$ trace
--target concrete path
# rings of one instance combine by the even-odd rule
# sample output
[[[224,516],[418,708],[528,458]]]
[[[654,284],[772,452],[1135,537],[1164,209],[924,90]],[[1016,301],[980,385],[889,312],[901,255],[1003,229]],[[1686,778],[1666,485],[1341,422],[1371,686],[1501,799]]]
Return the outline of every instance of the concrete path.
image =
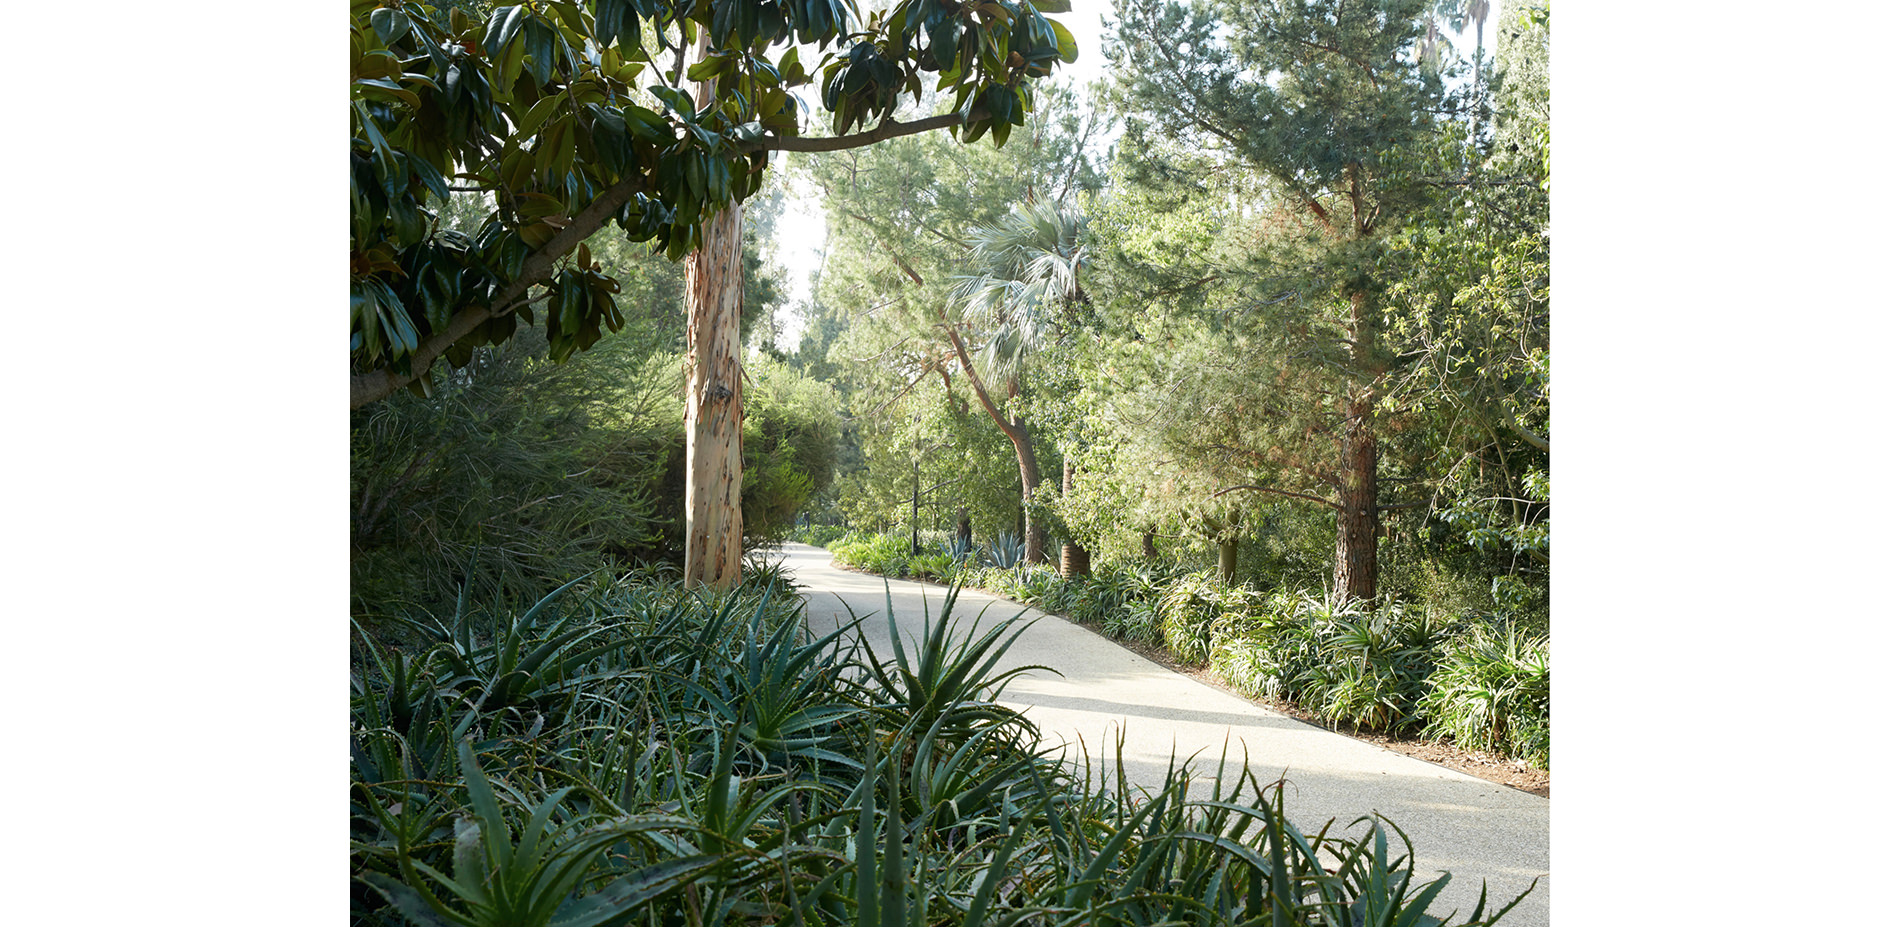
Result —
[[[1263,782],[1285,776],[1287,814],[1308,834],[1332,818],[1341,826],[1373,811],[1385,815],[1413,841],[1419,875],[1452,872],[1452,881],[1431,909],[1435,914],[1470,913],[1482,883],[1489,882],[1491,909],[1538,881],[1535,890],[1501,922],[1508,927],[1545,927],[1549,922],[1548,800],[1494,784],[1305,724],[1161,666],[1058,616],[1045,616],[1018,639],[997,669],[1030,664],[1048,665],[1063,675],[1035,672],[1011,680],[999,701],[1025,711],[1040,727],[1045,741],[1070,743],[1069,758],[1080,761],[1083,746],[1095,762],[1112,755],[1119,736],[1130,781],[1152,789],[1159,787],[1171,756],[1201,755],[1196,768],[1210,771],[1225,746],[1233,764],[1243,755]],[[787,543],[779,554],[808,597],[808,622],[814,631],[827,631],[853,616],[873,615],[863,626],[866,639],[882,658],[893,654],[885,615],[886,578],[836,569],[822,548]],[[938,615],[946,590],[938,586],[892,579],[888,583],[901,635],[921,638],[924,617]],[[1024,606],[980,591],[960,592],[955,614],[961,623],[980,619],[983,626],[1015,616]]]

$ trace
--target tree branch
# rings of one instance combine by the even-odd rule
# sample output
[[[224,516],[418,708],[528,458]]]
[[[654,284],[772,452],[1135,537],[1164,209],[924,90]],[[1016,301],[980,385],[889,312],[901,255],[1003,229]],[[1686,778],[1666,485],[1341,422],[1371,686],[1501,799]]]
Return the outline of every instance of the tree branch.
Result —
[[[989,114],[986,108],[975,108],[969,114],[959,111],[908,122],[882,122],[871,130],[850,135],[831,137],[811,137],[768,135],[756,141],[734,146],[737,153],[747,154],[761,151],[828,152],[862,147],[893,138],[923,133],[936,129],[963,125],[970,120],[984,118]]]
[[[648,176],[636,173],[609,188],[576,215],[547,244],[524,258],[520,274],[486,305],[465,307],[452,317],[448,326],[429,334],[408,357],[410,374],[403,374],[388,366],[351,376],[351,410],[386,397],[422,376],[442,353],[490,319],[512,312],[531,287],[547,279],[556,261],[583,242],[621,210],[637,193],[651,189]]]
[[[1240,485],[1214,492],[1210,498],[1216,498],[1230,492],[1241,490],[1252,490],[1315,502],[1328,507],[1336,511],[1340,511],[1344,508],[1337,502],[1310,495],[1268,487],[1253,485]]]
[[[945,321],[940,326],[946,331],[966,376],[971,384],[979,402],[996,423],[1006,434],[1014,438],[1018,433],[1005,418],[993,402],[987,390],[975,370],[961,336],[952,325]]]

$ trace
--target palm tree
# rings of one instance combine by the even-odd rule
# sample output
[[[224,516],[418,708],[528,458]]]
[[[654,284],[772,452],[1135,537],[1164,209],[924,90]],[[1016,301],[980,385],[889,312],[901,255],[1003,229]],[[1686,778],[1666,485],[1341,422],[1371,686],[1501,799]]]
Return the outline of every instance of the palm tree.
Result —
[[[1082,241],[1086,219],[1074,206],[1043,200],[1017,205],[998,223],[973,229],[966,241],[975,273],[957,277],[946,307],[957,314],[954,322],[947,311],[941,323],[981,404],[1012,444],[1018,458],[1025,508],[1041,480],[1027,420],[1008,403],[1022,395],[1025,370],[1075,305],[1088,301],[1079,281],[1088,256]],[[1025,510],[1025,558],[1031,563],[1043,563],[1042,531]],[[967,329],[980,346],[973,358],[963,335]],[[1000,406],[994,398],[1000,390],[1003,400]]]

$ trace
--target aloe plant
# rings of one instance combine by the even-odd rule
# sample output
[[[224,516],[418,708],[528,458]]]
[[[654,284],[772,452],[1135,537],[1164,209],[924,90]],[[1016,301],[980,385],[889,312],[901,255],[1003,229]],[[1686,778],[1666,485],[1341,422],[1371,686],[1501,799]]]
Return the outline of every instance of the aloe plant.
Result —
[[[1346,925],[1372,923],[1426,927],[1443,879],[1418,883],[1382,821],[1359,821],[1355,838],[1303,834],[1286,822],[1281,792],[1222,756],[1211,797],[1190,796],[1188,765],[1172,763],[1165,787],[1151,795],[1129,786],[1117,755],[1111,780],[1095,782],[1086,755],[1078,765],[1038,751],[1035,725],[993,700],[998,689],[1028,667],[998,671],[1003,655],[1026,629],[1021,615],[987,626],[953,622],[954,589],[917,640],[904,639],[887,613],[899,650],[886,662],[871,658],[857,623],[816,641],[806,636],[793,600],[768,587],[719,597],[636,580],[597,591],[584,626],[602,629],[577,647],[611,645],[558,700],[559,712],[475,697],[445,684],[456,674],[445,647],[403,655],[365,652],[352,686],[352,902],[355,923],[435,925],[800,924],[812,925],[1015,924]],[[542,645],[555,622],[519,622],[523,655]],[[470,635],[467,652],[493,646]],[[406,704],[406,730],[391,719]]]
[[[402,880],[375,871],[362,877],[410,920],[421,925],[459,925],[463,927],[598,927],[618,920],[635,907],[719,869],[727,860],[720,855],[700,854],[670,858],[623,874],[590,893],[579,891],[601,863],[601,852],[635,834],[691,828],[690,822],[665,816],[645,816],[593,825],[578,819],[560,820],[561,802],[568,789],[556,790],[535,806],[517,838],[504,816],[495,790],[466,742],[459,747],[459,756],[473,817],[457,820],[452,875],[402,854]]]
[[[925,620],[924,635],[912,660],[898,627],[887,583],[887,621],[895,653],[893,666],[874,661],[867,665],[874,691],[885,711],[919,731],[941,729],[941,736],[966,737],[980,722],[1010,718],[1015,712],[992,701],[1009,680],[1033,670],[1056,671],[1044,665],[1024,665],[991,675],[1007,650],[1034,622],[1021,623],[1022,613],[993,625],[978,638],[979,623],[972,623],[960,639],[952,638],[955,626],[953,614],[960,587],[953,584],[945,594],[936,621]],[[939,726],[939,718],[951,717],[951,724]]]

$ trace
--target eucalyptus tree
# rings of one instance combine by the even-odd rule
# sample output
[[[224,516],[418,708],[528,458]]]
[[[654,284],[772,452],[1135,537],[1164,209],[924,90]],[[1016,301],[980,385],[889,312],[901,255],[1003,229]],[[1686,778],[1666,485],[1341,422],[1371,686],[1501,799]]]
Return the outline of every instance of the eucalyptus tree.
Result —
[[[351,7],[351,407],[355,409],[405,387],[427,390],[433,363],[466,364],[478,346],[499,343],[540,312],[555,359],[586,349],[623,323],[611,278],[580,245],[607,224],[677,260],[699,250],[702,264],[689,274],[689,353],[696,358],[688,413],[690,448],[710,465],[688,476],[688,509],[703,514],[690,533],[717,548],[688,544],[687,581],[728,586],[738,575],[738,445],[742,418],[736,304],[740,284],[736,206],[760,188],[771,151],[838,151],[935,129],[954,129],[964,143],[990,135],[1000,145],[1033,107],[1032,83],[1077,54],[1072,36],[1037,10],[1065,0],[1003,0],[967,5],[911,0],[862,16],[841,0],[556,0],[496,7],[486,20],[403,0],[353,0]],[[447,199],[452,185],[493,197],[494,213],[475,236],[439,231],[431,204]],[[831,137],[804,137],[796,89],[819,84]],[[944,113],[894,120],[900,97],[922,98],[930,76],[947,103]]]
[[[1380,510],[1378,410],[1398,363],[1384,329],[1386,291],[1400,271],[1388,238],[1427,204],[1434,191],[1420,167],[1438,137],[1445,93],[1435,71],[1421,65],[1415,52],[1429,0],[1298,2],[1294,0],[1224,0],[1185,5],[1167,0],[1120,0],[1116,5],[1116,99],[1129,119],[1124,146],[1141,149],[1152,140],[1176,140],[1256,173],[1270,184],[1271,197],[1239,209],[1257,241],[1241,283],[1243,318],[1281,361],[1277,374],[1323,404],[1288,403],[1283,411],[1303,420],[1307,434],[1331,442],[1330,454],[1270,454],[1268,472],[1301,474],[1325,487],[1321,494],[1266,483],[1246,488],[1314,501],[1333,510],[1336,531],[1332,594],[1341,599],[1369,599],[1377,592]]]

